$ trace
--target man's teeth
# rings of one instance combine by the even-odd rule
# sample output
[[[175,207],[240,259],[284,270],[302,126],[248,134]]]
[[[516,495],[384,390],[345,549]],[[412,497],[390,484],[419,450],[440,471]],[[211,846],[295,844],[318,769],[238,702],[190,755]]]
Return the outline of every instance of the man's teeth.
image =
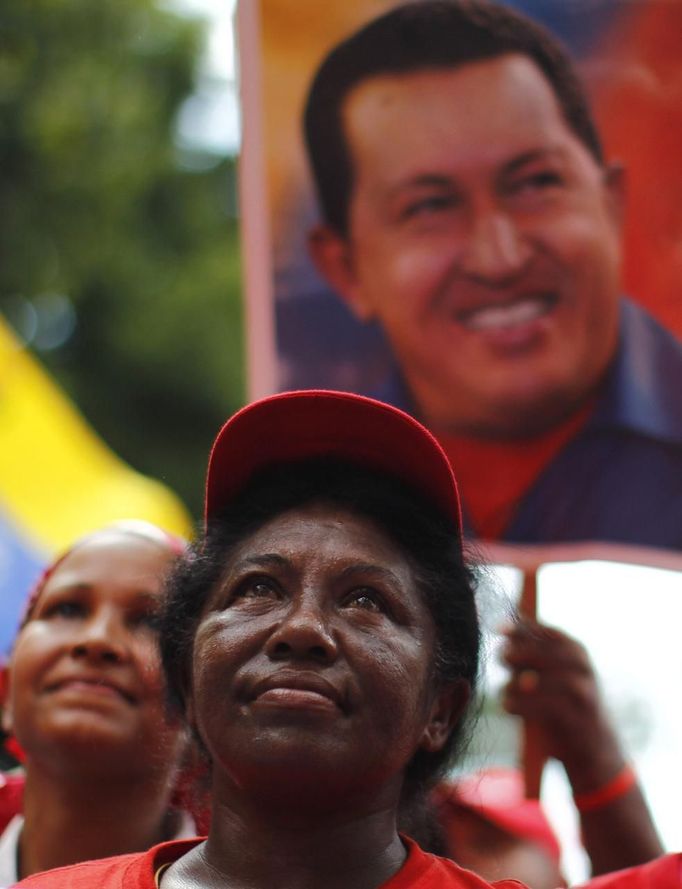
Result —
[[[482,331],[487,330],[509,328],[527,323],[545,314],[549,308],[547,300],[538,298],[529,298],[504,306],[495,306],[479,309],[467,314],[462,323],[469,329]]]

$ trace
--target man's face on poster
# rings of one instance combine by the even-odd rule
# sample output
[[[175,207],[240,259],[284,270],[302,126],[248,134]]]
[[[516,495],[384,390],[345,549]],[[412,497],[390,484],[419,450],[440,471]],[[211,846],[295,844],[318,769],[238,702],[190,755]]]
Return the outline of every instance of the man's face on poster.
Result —
[[[565,417],[595,390],[613,354],[617,343],[620,240],[621,177],[618,170],[604,169],[567,125],[549,82],[530,59],[515,54],[453,68],[371,78],[351,91],[343,107],[343,121],[354,171],[346,236],[321,227],[310,241],[319,267],[362,320],[376,318],[384,328],[421,415],[435,430],[494,436],[529,435]]]

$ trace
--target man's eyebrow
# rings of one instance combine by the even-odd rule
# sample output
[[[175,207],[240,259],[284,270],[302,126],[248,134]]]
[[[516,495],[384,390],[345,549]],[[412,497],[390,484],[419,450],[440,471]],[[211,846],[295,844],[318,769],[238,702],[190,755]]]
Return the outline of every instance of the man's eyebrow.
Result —
[[[533,162],[549,160],[560,160],[564,158],[565,152],[562,148],[558,147],[546,147],[530,150],[515,157],[505,164],[502,170],[502,175],[513,174],[526,165]]]
[[[433,188],[452,191],[454,190],[454,185],[451,178],[445,175],[424,173],[411,176],[392,185],[388,190],[388,196],[392,197],[410,189],[421,189]]]

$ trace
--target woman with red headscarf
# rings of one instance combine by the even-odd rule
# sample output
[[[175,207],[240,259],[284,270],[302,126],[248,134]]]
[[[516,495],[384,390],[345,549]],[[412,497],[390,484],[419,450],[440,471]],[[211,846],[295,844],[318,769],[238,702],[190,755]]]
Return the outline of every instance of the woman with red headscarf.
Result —
[[[98,856],[142,850],[156,842],[195,833],[190,818],[171,806],[179,763],[186,738],[178,722],[167,718],[164,686],[156,645],[156,621],[163,576],[185,547],[181,541],[144,522],[127,522],[105,528],[81,539],[46,571],[31,596],[6,669],[3,726],[26,757],[22,812],[10,821],[0,838],[0,886],[7,886],[32,873]],[[17,797],[16,775],[5,785]]]

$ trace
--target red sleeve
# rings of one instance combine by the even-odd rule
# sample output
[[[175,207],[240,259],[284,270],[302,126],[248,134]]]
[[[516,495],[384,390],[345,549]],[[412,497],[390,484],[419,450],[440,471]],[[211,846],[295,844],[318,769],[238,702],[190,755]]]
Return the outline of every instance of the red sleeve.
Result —
[[[642,865],[597,877],[585,884],[579,889],[682,889],[682,853],[666,855]]]
[[[162,864],[174,861],[202,841],[198,839],[190,839],[160,844],[143,853],[135,853],[81,863],[48,871],[30,876],[16,884],[16,889],[79,889],[155,889],[154,874]]]
[[[424,851],[409,837],[401,835],[401,839],[406,847],[408,855],[403,867],[388,881],[383,884],[381,889],[527,889],[524,885],[514,880],[504,880],[491,884],[471,871],[462,868],[452,860],[438,857]]]
[[[30,876],[16,884],[17,889],[60,889],[119,889],[154,889],[153,873],[150,883],[136,879],[129,881],[127,874],[131,869],[138,872],[138,868],[129,868],[136,863],[135,859],[144,858],[145,854],[120,856],[63,867]]]

